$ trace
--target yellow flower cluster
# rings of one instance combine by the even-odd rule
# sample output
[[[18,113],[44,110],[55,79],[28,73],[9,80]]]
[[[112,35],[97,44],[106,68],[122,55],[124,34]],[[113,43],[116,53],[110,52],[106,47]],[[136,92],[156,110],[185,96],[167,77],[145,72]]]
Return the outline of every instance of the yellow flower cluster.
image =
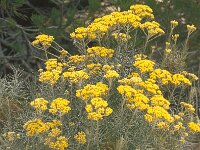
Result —
[[[135,94],[133,98],[129,98],[127,104],[127,106],[131,109],[146,110],[149,106],[148,104],[149,100],[144,94],[138,93],[139,94]]]
[[[154,69],[155,62],[154,62],[150,60],[145,59],[143,60],[136,60],[134,64],[133,64],[136,68],[140,70],[141,73],[152,72]]]
[[[130,10],[132,10],[134,14],[142,18],[146,17],[152,19],[154,18],[153,11],[149,6],[140,4],[138,4],[130,6]]]
[[[178,22],[176,20],[172,20],[171,22],[170,20],[171,28],[174,29],[177,25],[178,27]]]
[[[81,70],[77,71],[71,71],[65,72],[63,73],[63,77],[70,81],[72,83],[78,83],[85,80],[89,78],[89,76],[84,70]]]
[[[154,80],[158,79],[158,81],[159,81],[163,84],[165,85],[171,83],[172,81],[172,74],[166,70],[163,70],[159,68],[154,70],[153,71],[150,75],[150,78]]]
[[[162,92],[161,92],[159,87],[156,83],[155,85],[155,80],[149,79],[148,79],[145,81],[140,83],[141,88],[142,86],[147,92],[148,90],[148,93],[156,95],[162,95]]]
[[[103,82],[98,82],[96,85],[88,84],[82,89],[77,90],[76,92],[76,96],[79,98],[80,98],[85,101],[95,97],[106,96],[108,91],[108,87],[107,85],[102,83]]]
[[[52,128],[52,129],[48,134],[49,137],[56,137],[60,135],[61,134],[61,130],[58,128]]]
[[[191,85],[191,81],[190,83],[189,79],[187,79],[184,75],[180,74],[174,74],[172,77],[172,82],[173,84],[178,86],[183,84],[187,85]]]
[[[127,42],[131,37],[130,36],[125,34],[126,33],[113,33],[112,35],[116,41]]]
[[[200,132],[200,123],[189,122],[188,125],[189,128],[192,132],[197,133],[195,132]]]
[[[90,75],[96,75],[98,72],[98,70],[99,72],[102,66],[100,63],[94,64],[96,63],[90,63],[92,64],[88,64],[87,67],[88,71]]]
[[[130,98],[134,97],[134,96],[137,92],[135,89],[130,86],[126,85],[121,85],[117,87],[118,92],[125,98],[129,99]]]
[[[60,58],[63,58],[69,54],[67,50],[63,49],[59,51],[60,53]]]
[[[85,61],[86,57],[85,55],[74,55],[69,57],[69,62],[67,63],[72,64],[73,64],[77,65]]]
[[[30,103],[31,106],[38,110],[39,110],[43,111],[47,109],[47,107],[48,101],[43,98],[38,98],[34,100]]]
[[[63,136],[58,136],[60,137],[56,137],[56,139],[48,138],[45,139],[45,145],[48,145],[49,147],[49,148],[57,150],[65,150],[66,147],[67,149],[68,145],[69,147],[68,140],[67,138]]]
[[[149,18],[153,19],[154,18],[152,9],[149,6],[145,5],[132,5],[130,8],[130,10],[121,12],[112,12],[111,14],[107,15],[104,16],[100,18],[96,18],[87,28],[81,27],[77,28],[74,32],[70,34],[71,38],[79,40],[86,39],[93,40],[97,38],[97,37],[101,37],[107,34],[109,30],[116,30],[115,26],[123,26],[121,27],[129,26],[129,28],[138,28],[140,27],[142,18],[146,17]],[[144,26],[146,27],[144,28],[148,29],[150,34],[163,34],[164,32],[163,30],[159,28],[159,24],[155,22],[149,22],[149,24]],[[127,37],[125,38],[124,39],[125,35],[123,34],[121,34],[123,40],[121,41],[127,41]],[[144,29],[143,25],[142,28],[143,29]],[[119,37],[117,38],[118,40],[119,38]]]
[[[160,24],[154,21],[150,22],[146,22],[142,24],[141,24],[140,28],[149,36],[149,38],[155,35],[161,35],[165,33],[160,27]],[[146,32],[147,30],[147,34]]]
[[[93,54],[97,56],[105,58],[108,57],[112,57],[114,52],[114,50],[112,49],[108,49],[104,47],[96,46],[94,47],[88,48],[87,50],[88,54]]]
[[[45,62],[46,68],[45,66],[46,70],[47,71],[44,71],[40,72],[39,79],[39,81],[53,85],[57,82],[60,77],[60,75],[62,72],[62,70],[63,64],[57,61],[59,60],[56,59],[50,59]]]
[[[24,124],[23,128],[26,130],[27,134],[27,136],[33,136],[41,134],[48,131],[49,130],[49,126],[40,119],[37,118],[33,120],[30,120]]]
[[[151,106],[153,107],[149,107],[147,111],[147,114],[151,115],[153,120],[153,121],[158,120],[163,120],[163,119],[167,121],[168,123],[172,123],[174,120],[174,119],[169,113],[167,110],[160,106]]]
[[[58,120],[54,120],[56,119],[52,120],[52,122],[48,122],[46,123],[51,129],[55,128],[59,126],[62,126],[61,122]]]
[[[66,100],[68,99],[59,98],[55,98],[57,99],[53,100],[50,106],[49,112],[53,114],[63,115],[69,112],[71,109],[69,106],[70,101]]]
[[[86,136],[85,132],[81,131],[82,132],[78,132],[74,137],[79,143],[84,144],[86,143]]]
[[[170,102],[167,100],[161,95],[155,95],[149,100],[151,101],[151,105],[154,106],[160,106],[164,108],[165,109],[169,109]]]
[[[45,35],[46,34],[43,34],[36,36],[36,41],[35,39],[32,43],[33,46],[39,45],[37,44],[41,44],[43,47],[43,48],[47,49],[46,48],[50,47],[52,42],[53,42],[54,38],[53,36]]]
[[[96,98],[92,98],[90,101],[91,104],[87,104],[85,108],[88,113],[88,119],[94,120],[97,121],[103,119],[104,116],[109,116],[113,111],[109,106],[108,108],[108,104],[107,101],[106,101],[99,97],[94,97]]]
[[[182,102],[180,103],[188,112],[193,113],[195,112],[195,108],[193,107],[194,106],[188,103]]]
[[[111,79],[120,77],[119,76],[119,74],[114,70],[108,70],[104,76],[106,79]]]
[[[193,25],[187,25],[188,34],[190,34],[196,30],[197,28]]]

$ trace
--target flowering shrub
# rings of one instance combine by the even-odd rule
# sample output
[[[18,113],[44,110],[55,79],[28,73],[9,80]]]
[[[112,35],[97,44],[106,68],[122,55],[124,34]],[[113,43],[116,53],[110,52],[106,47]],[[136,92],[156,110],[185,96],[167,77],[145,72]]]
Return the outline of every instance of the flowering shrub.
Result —
[[[149,44],[156,38],[164,34],[164,31],[154,19],[153,11],[148,5],[132,5],[128,11],[118,12],[114,12],[108,15],[96,19],[87,27],[79,27],[70,35],[81,54],[72,56],[55,42],[53,37],[46,35],[39,35],[32,44],[38,48],[43,49],[46,55],[45,69],[39,71],[39,81],[50,89],[53,96],[47,100],[47,98],[37,98],[30,103],[35,110],[35,114],[34,118],[26,122],[23,127],[29,139],[35,140],[44,146],[52,149],[63,150],[67,148],[78,149],[145,149],[149,148],[162,149],[180,149],[184,144],[188,137],[195,133],[200,132],[200,126],[198,122],[196,111],[192,104],[182,92],[189,91],[194,81],[198,79],[195,75],[187,72],[183,70],[170,72],[165,65],[171,53],[178,50],[176,45],[179,35],[173,34],[174,28],[178,26],[178,21],[171,21],[171,29],[166,44],[165,50],[160,52],[162,59],[160,62],[151,56],[155,53],[155,49],[149,54]],[[187,54],[187,44],[190,36],[197,28],[193,25],[187,25],[188,35],[185,42],[182,53]],[[50,57],[48,49],[52,47],[59,52],[59,56]],[[56,89],[64,89],[65,93],[55,93]],[[144,43],[137,43],[138,38],[144,39]],[[89,47],[90,43],[96,43],[95,46]],[[68,123],[73,120],[76,123]]]

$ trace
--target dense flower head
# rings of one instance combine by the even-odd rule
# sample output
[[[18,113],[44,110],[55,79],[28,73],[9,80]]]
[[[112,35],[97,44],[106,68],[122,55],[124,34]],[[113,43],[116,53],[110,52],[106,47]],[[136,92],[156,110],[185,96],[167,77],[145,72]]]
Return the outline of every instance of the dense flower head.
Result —
[[[77,28],[74,30],[76,31],[70,34],[71,38],[76,39],[83,39],[87,37],[88,30],[86,29],[88,28],[81,27]]]
[[[97,56],[105,58],[106,57],[112,57],[114,52],[114,50],[112,49],[108,49],[104,47],[96,46],[94,47],[88,48],[87,50],[88,54],[93,54]]]
[[[103,82],[98,82],[96,85],[88,84],[82,89],[77,90],[76,92],[76,96],[79,98],[80,98],[85,101],[91,98],[103,96],[106,96],[108,91],[108,87],[107,85],[102,83]]]
[[[70,81],[72,83],[78,83],[89,78],[89,76],[84,70],[81,70],[77,71],[68,71],[63,73],[63,77]]]
[[[91,99],[90,104],[87,104],[85,108],[88,113],[88,119],[94,120],[97,121],[103,119],[104,116],[109,116],[113,111],[109,106],[108,108],[108,104],[107,101],[106,101],[99,97],[94,97],[96,98]]]
[[[59,120],[53,119],[55,120],[53,120],[50,122],[45,123],[50,127],[48,128],[54,129],[52,128],[56,128],[63,125],[62,124]]]
[[[44,48],[49,48],[47,47],[51,46],[52,41],[53,43],[54,37],[49,35],[42,34],[37,36],[36,37],[36,41],[35,39],[32,43],[33,46],[39,45],[37,44],[41,44]]]
[[[43,98],[37,98],[31,102],[30,105],[36,109],[39,110],[43,111],[47,109],[47,107],[48,101]]]
[[[27,136],[33,136],[44,133],[45,132],[49,130],[49,126],[40,119],[37,118],[33,120],[29,120],[29,121],[25,123],[23,127],[26,131]]]
[[[85,132],[81,131],[82,132],[78,132],[74,137],[79,143],[84,144],[86,143],[86,136]]]
[[[87,66],[86,66],[90,75],[96,75],[100,70],[102,66],[100,63],[89,63],[91,64],[87,64]]]
[[[49,59],[45,62],[46,68],[45,66],[46,70],[47,71],[44,71],[40,72],[39,79],[40,82],[47,83],[53,85],[56,83],[57,83],[57,82],[60,77],[60,75],[62,72],[63,63],[58,62],[58,60],[56,59]]]
[[[70,56],[69,59],[68,63],[71,64],[76,64],[77,65],[85,61],[86,57],[85,55],[72,55],[74,56]]]
[[[154,62],[150,60],[145,59],[143,60],[136,60],[134,64],[133,64],[136,68],[140,70],[141,73],[152,72],[154,69],[155,62]]]
[[[48,138],[50,137],[45,138],[45,145],[48,145],[49,147],[49,148],[57,150],[64,150],[69,146],[68,139],[67,138],[63,136],[59,136],[59,137],[54,138],[56,139]]]
[[[189,122],[188,125],[189,129],[193,132],[195,133],[200,132],[200,123]]]
[[[190,34],[196,30],[197,29],[193,24],[191,25],[187,25],[188,34]]]
[[[117,78],[119,77],[119,74],[114,70],[108,70],[104,76],[104,77],[108,79]]]
[[[178,22],[175,20],[174,20],[170,21],[170,22],[172,29],[176,27],[177,25],[178,27]]]
[[[160,27],[160,24],[154,21],[150,22],[146,22],[142,24],[141,24],[140,28],[145,32],[147,31],[147,35],[150,37],[151,37],[155,35],[161,35],[165,33]]]
[[[118,92],[124,97],[126,98],[130,98],[134,97],[137,92],[135,89],[130,86],[126,85],[121,85],[117,87]]]
[[[140,83],[140,86],[149,93],[154,95],[158,94],[156,95],[162,95],[162,93],[159,87],[155,82],[155,80],[149,79],[148,79],[145,81]]]
[[[135,94],[133,98],[129,98],[127,102],[127,106],[131,109],[146,110],[149,106],[148,101],[149,103],[149,99],[143,94],[139,93],[137,94]]]
[[[39,77],[39,81],[45,83],[52,85],[56,84],[60,77],[60,72],[56,70],[52,70],[54,71],[45,71],[40,73]]]
[[[66,99],[61,98],[57,98],[53,100],[50,106],[49,112],[53,114],[57,114],[62,115],[69,112],[71,109],[69,106],[70,101]]]
[[[150,75],[150,77],[151,79],[160,81],[161,83],[165,85],[166,84],[168,84],[172,82],[172,75],[169,71],[160,69],[160,68],[154,70],[153,71]]]
[[[185,77],[184,75],[180,74],[174,74],[172,77],[172,83],[177,86],[184,84],[187,85],[191,85],[191,84],[190,80]]]
[[[149,107],[147,111],[147,112],[150,116],[151,114],[154,119],[152,120],[159,120],[157,119],[161,120],[165,120],[169,123],[171,123],[175,120],[174,119],[167,110],[166,111],[163,107],[159,106],[152,106],[154,107]]]
[[[132,5],[130,6],[130,10],[132,10],[134,14],[142,18],[146,17],[149,18],[153,19],[154,18],[153,11],[149,6],[140,4],[135,4],[137,5]]]
[[[190,104],[185,102],[182,102],[180,103],[188,112],[193,113],[195,112],[195,107],[194,109],[193,105]]]
[[[154,106],[160,106],[164,108],[165,109],[169,109],[170,102],[161,95],[155,95],[149,100],[151,101],[151,105]]]
[[[60,135],[61,134],[61,130],[58,128],[53,128],[48,134],[49,137],[56,137]]]

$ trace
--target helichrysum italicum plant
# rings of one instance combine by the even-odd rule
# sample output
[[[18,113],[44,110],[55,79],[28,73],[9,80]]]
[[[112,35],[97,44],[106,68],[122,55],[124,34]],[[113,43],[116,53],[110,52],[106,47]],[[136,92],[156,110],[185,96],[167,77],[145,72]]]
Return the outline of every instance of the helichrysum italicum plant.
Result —
[[[31,119],[24,123],[23,127],[29,140],[35,140],[41,144],[46,148],[59,150],[70,149],[137,149],[135,148],[144,149],[150,148],[161,149],[179,149],[183,146],[189,135],[200,132],[200,127],[194,106],[187,99],[181,92],[185,91],[191,87],[193,82],[198,79],[195,75],[182,70],[172,72],[166,68],[166,63],[172,52],[176,50],[176,45],[179,35],[172,32],[178,25],[178,21],[171,21],[171,29],[170,34],[165,44],[165,49],[162,56],[162,61],[158,61],[152,58],[147,51],[150,43],[157,37],[165,34],[159,23],[154,20],[153,10],[147,5],[132,5],[128,11],[119,12],[115,12],[96,19],[86,27],[79,27],[70,35],[81,54],[72,56],[53,40],[55,39],[51,36],[42,34],[36,37],[36,40],[31,44],[44,51],[46,55],[45,70],[39,70],[39,81],[43,84],[49,86],[49,89],[52,94],[52,98],[38,97],[30,103],[35,112],[35,116]],[[187,43],[190,36],[196,29],[196,26],[187,26],[188,34],[184,47],[187,51]],[[61,55],[49,58],[52,54],[48,52],[48,48],[55,48]],[[94,41],[98,44],[92,47],[88,47],[88,44]],[[138,38],[144,39],[142,44],[137,43]],[[62,89],[63,93],[56,93],[57,89]]]

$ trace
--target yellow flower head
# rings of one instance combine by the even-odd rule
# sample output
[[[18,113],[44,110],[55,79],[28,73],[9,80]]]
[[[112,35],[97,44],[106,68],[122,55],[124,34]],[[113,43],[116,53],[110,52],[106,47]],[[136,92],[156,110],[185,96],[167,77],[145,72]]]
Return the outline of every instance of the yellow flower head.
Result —
[[[35,118],[37,119],[31,120],[25,123],[23,127],[26,131],[27,132],[27,136],[33,136],[44,133],[45,132],[49,130],[49,127],[46,123],[42,122],[42,120]]]
[[[35,39],[32,43],[33,46],[35,46],[39,44],[40,44],[44,47],[43,48],[47,49],[46,48],[50,47],[52,42],[53,42],[54,38],[55,37],[48,35],[42,34],[37,36],[36,37],[36,41]]]
[[[38,98],[36,99],[30,103],[31,106],[38,110],[39,110],[43,111],[47,109],[47,107],[48,101],[43,98]]]
[[[71,109],[68,105],[69,105],[69,103],[71,102],[66,99],[60,98],[56,98],[58,99],[53,100],[50,106],[49,112],[53,114],[57,114],[62,115],[69,112]]]
[[[79,143],[84,144],[86,143],[86,136],[85,132],[81,131],[82,132],[78,132],[74,137]]]

